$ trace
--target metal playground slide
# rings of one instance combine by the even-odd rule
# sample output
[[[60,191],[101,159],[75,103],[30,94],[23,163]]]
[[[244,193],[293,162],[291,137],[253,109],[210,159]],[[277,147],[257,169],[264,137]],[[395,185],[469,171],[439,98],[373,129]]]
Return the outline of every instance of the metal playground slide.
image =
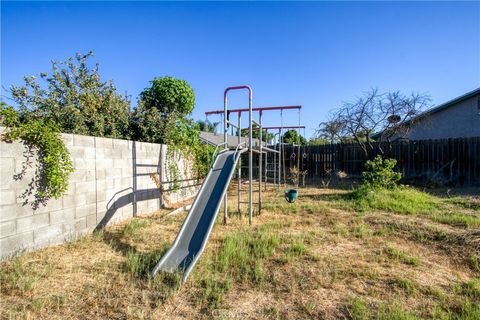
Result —
[[[230,151],[225,149],[219,153],[201,187],[190,210],[172,246],[157,264],[151,272],[152,277],[160,270],[170,272],[183,271],[183,282],[185,282],[189,274],[197,262],[205,247],[219,210],[219,208],[226,192],[241,153],[248,150],[245,148],[239,150],[240,144],[235,151]]]

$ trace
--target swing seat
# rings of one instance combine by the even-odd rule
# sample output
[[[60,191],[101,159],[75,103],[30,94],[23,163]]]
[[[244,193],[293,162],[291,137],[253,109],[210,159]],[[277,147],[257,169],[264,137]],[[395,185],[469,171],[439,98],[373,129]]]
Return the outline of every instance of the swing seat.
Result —
[[[285,197],[286,201],[290,203],[294,203],[298,197],[298,193],[297,190],[293,189],[290,189],[285,191]]]

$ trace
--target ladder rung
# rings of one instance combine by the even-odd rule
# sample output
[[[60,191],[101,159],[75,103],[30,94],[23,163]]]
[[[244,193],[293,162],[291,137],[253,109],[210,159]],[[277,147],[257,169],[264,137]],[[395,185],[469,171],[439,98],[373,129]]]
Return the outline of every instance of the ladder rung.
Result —
[[[249,204],[249,202],[247,201],[242,201],[239,203],[245,204]],[[257,204],[257,205],[260,203],[256,202],[252,202],[252,204]]]

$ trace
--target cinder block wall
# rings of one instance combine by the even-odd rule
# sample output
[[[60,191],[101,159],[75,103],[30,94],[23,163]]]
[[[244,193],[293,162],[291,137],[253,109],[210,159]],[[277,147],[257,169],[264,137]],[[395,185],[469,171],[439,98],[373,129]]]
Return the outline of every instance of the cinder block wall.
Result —
[[[70,152],[75,168],[70,178],[68,191],[61,199],[49,199],[45,205],[41,204],[37,208],[33,208],[33,195],[23,196],[35,174],[36,167],[35,156],[31,167],[24,168],[26,148],[21,142],[6,143],[0,140],[0,259],[4,259],[22,250],[37,248],[70,240],[106,225],[121,221],[133,216],[151,213],[162,207],[163,203],[162,195],[157,185],[158,181],[164,181],[163,188],[168,189],[172,184],[167,181],[171,179],[166,160],[167,146],[163,145],[123,140],[68,134],[61,135]],[[167,193],[170,204],[194,195],[197,189],[193,180],[181,184],[191,186],[174,193]],[[178,165],[182,179],[192,178],[190,162],[182,158],[181,154],[174,154],[175,160]],[[23,170],[25,174],[20,179],[18,175]]]

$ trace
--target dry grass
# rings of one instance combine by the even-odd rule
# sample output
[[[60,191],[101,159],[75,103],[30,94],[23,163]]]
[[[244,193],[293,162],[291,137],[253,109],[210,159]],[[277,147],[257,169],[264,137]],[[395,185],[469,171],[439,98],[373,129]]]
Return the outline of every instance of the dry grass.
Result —
[[[289,204],[284,201],[281,190],[271,190],[265,193],[263,213],[254,218],[254,225],[250,227],[246,218],[239,217],[233,211],[227,225],[223,225],[219,216],[205,253],[186,284],[180,286],[178,274],[161,274],[152,281],[145,275],[170,245],[186,214],[168,218],[165,211],[134,219],[71,243],[24,254],[0,264],[1,297],[1,318],[34,319],[190,319],[199,318],[286,319],[337,318],[360,319],[408,319],[427,318],[450,319],[478,319],[480,312],[480,230],[477,222],[480,218],[479,197],[470,195],[449,197],[427,196],[408,190],[423,201],[418,210],[411,204],[396,209],[395,201],[405,201],[406,194],[379,201],[375,198],[359,204],[347,191],[327,189],[301,188],[298,203]]]

